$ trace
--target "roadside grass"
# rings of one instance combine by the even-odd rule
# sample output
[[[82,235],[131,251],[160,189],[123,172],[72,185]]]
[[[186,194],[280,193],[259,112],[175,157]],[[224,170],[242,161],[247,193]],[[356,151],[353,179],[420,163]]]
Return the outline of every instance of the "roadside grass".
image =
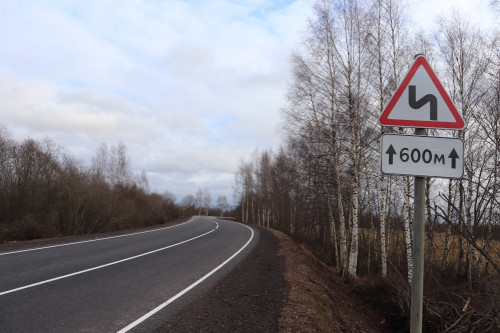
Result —
[[[429,236],[427,232],[425,235],[425,251],[426,269],[434,271],[438,271],[442,268],[443,257],[445,246],[446,232],[442,231],[434,231],[432,235],[432,243],[430,253],[428,246]],[[392,231],[388,236],[389,246],[388,257],[396,267],[402,268],[406,267],[406,252],[403,231]],[[448,258],[448,262],[446,272],[450,273],[457,271],[459,263],[460,253],[460,237],[452,232],[450,239]],[[488,274],[491,280],[500,283],[500,275],[491,266],[487,264],[488,261],[478,252],[480,274],[483,276],[488,268]],[[490,249],[489,253],[492,259],[496,264],[500,265],[500,240],[490,239]],[[372,229],[366,228],[361,228],[362,237],[365,241],[370,243],[369,245],[373,252],[379,251],[378,244],[373,244],[373,233]],[[467,256],[467,252],[469,247],[467,241],[462,239],[463,256]],[[378,253],[370,255],[377,261],[370,264],[375,265],[379,264]],[[486,242],[485,239],[477,239],[478,246],[484,247]],[[430,263],[430,267],[426,264]]]

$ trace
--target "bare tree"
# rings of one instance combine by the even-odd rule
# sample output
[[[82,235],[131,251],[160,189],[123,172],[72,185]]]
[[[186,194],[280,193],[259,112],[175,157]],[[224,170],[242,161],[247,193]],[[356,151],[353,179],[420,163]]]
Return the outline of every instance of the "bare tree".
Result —
[[[181,205],[186,208],[189,207],[194,206],[196,201],[194,196],[191,194],[184,196],[182,200],[181,201]]]
[[[200,187],[197,191],[195,195],[195,200],[196,206],[198,209],[198,215],[201,215],[202,210],[204,206],[204,192],[202,188]]]
[[[205,209],[205,215],[208,216],[209,209],[211,205],[212,198],[211,197],[210,191],[205,187],[204,186],[203,197],[203,205]]]
[[[478,214],[473,212],[475,198],[479,199],[482,195],[475,190],[482,190],[474,184],[483,182],[482,176],[487,174],[478,171],[484,167],[480,164],[484,157],[483,154],[489,154],[482,149],[482,142],[478,141],[480,128],[477,123],[478,107],[485,94],[484,88],[488,89],[488,84],[486,74],[491,63],[490,58],[487,56],[485,38],[481,30],[467,22],[458,12],[453,12],[450,18],[440,18],[439,23],[439,29],[435,36],[440,52],[445,64],[446,79],[445,83],[456,106],[461,112],[466,124],[465,130],[459,132],[459,137],[464,141],[465,149],[465,173],[464,178],[458,181],[458,204],[459,208],[458,215],[467,217],[463,220],[459,218],[458,223],[465,222],[460,227],[475,235],[479,223]],[[465,254],[462,238],[460,238],[459,271],[463,268],[464,259],[469,282],[472,283],[473,276],[477,281],[479,259],[476,248],[470,242]],[[448,197],[448,205],[451,205],[451,197]]]
[[[221,212],[221,216],[224,216],[225,212],[228,210],[229,206],[227,199],[225,195],[221,196],[218,196],[217,201],[217,207]]]
[[[375,118],[382,114],[384,108],[391,95],[391,92],[396,90],[402,70],[406,65],[406,57],[408,50],[407,32],[404,2],[391,0],[374,0],[369,11],[369,23],[372,28],[367,31],[364,43],[369,53],[372,62],[370,65],[375,69],[369,82],[373,87],[373,101],[376,106]],[[380,174],[380,183],[379,188],[380,194],[379,223],[380,239],[381,269],[382,277],[387,277],[387,232],[386,228],[387,220],[387,201],[390,197],[390,190],[384,174]],[[387,131],[387,127],[381,127],[381,136]],[[378,147],[373,147],[374,151],[378,151]],[[377,164],[380,157],[377,153]]]

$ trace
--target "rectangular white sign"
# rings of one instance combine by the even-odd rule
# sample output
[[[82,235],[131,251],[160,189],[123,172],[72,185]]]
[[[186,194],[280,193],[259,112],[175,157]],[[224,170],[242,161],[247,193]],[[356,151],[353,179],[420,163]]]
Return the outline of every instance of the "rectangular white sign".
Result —
[[[449,178],[462,178],[464,167],[464,146],[462,140],[455,138],[449,138],[437,137],[388,134],[382,136],[381,143],[381,169],[383,173],[389,174]]]

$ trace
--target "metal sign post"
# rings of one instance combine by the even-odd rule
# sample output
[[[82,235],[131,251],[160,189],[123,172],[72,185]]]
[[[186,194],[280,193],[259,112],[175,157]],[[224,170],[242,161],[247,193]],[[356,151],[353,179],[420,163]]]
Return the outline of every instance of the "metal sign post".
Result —
[[[425,227],[425,177],[414,176],[414,227],[413,250],[413,272],[411,294],[411,306],[410,329],[411,333],[418,333],[422,332],[423,304],[424,267],[424,239],[425,235],[424,231]],[[426,135],[427,130],[419,128],[415,128],[415,135]]]

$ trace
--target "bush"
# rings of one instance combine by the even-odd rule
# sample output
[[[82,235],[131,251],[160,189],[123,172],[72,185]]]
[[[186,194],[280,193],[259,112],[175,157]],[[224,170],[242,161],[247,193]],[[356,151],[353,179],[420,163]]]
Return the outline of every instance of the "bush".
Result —
[[[44,216],[36,218],[34,215],[27,215],[22,218],[9,225],[4,224],[0,226],[0,241],[3,242],[17,240],[30,240],[42,238],[51,238],[57,236],[55,224],[55,218],[52,216]]]

